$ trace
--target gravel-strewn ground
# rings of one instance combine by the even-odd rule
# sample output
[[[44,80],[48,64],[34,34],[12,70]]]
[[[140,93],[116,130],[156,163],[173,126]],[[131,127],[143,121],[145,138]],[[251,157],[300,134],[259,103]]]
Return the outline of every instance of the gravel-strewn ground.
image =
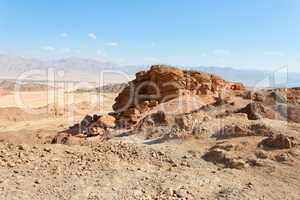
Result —
[[[300,199],[300,188],[299,149],[293,149],[294,156],[291,160],[281,163],[271,159],[259,159],[260,166],[251,166],[240,169],[225,168],[206,161],[202,157],[212,143],[210,138],[206,143],[202,138],[183,141],[175,140],[161,144],[147,145],[131,141],[139,141],[138,136],[131,136],[126,139],[114,139],[108,142],[101,143],[88,146],[70,146],[57,144],[33,145],[0,144],[0,199]],[[232,145],[242,141],[231,141]]]

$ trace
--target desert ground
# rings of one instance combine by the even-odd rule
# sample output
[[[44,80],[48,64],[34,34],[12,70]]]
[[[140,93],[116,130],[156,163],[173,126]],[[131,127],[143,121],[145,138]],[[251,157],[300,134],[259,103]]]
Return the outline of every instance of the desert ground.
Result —
[[[38,141],[32,139],[41,132],[44,138],[51,134],[55,134],[82,119],[86,114],[94,112],[100,114],[111,112],[112,110],[111,106],[116,95],[117,94],[111,93],[96,94],[92,92],[88,93],[80,93],[57,90],[46,91],[22,92],[16,92],[12,91],[8,94],[4,95],[0,97],[0,120],[1,134],[0,138],[6,140],[11,138],[15,143],[18,139],[21,142],[30,142],[34,143]]]
[[[256,91],[251,93],[241,85],[228,83],[213,76],[195,73],[191,75],[202,83],[204,79],[212,82],[212,87],[201,87],[201,94],[193,93],[189,89],[179,94],[172,89],[176,97],[163,101],[157,100],[152,105],[151,101],[141,101],[142,108],[130,108],[117,114],[113,113],[117,107],[127,100],[126,89],[118,93],[80,92],[58,91],[52,99],[53,91],[23,91],[16,94],[15,91],[3,92],[0,101],[0,199],[141,199],[237,199],[300,199],[300,134],[300,125],[298,119],[298,92],[297,88],[287,95],[287,99],[277,102],[273,99],[273,91]],[[148,72],[138,74],[134,83],[136,87],[150,75],[156,77],[153,81],[159,83],[166,79],[180,81],[184,74],[175,68],[165,67],[154,67]],[[92,130],[72,132],[72,125],[92,127]],[[287,106],[288,115],[284,115],[280,110],[274,107],[274,103],[278,106],[291,105],[291,112]],[[215,91],[220,85],[226,90],[225,96],[219,97]],[[89,124],[82,125],[88,115],[96,115],[97,119],[89,120]],[[20,96],[23,104],[16,102],[16,95]],[[169,90],[162,90],[162,94],[169,94]],[[151,89],[143,92],[148,94]],[[249,108],[248,104],[255,105]],[[30,111],[25,109],[30,107]]]

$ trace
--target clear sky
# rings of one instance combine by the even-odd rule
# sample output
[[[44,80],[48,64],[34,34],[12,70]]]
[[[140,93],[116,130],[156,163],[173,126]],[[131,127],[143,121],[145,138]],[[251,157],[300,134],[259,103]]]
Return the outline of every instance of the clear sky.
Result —
[[[291,71],[300,71],[300,0],[175,0],[102,0],[0,0],[0,53],[49,59],[73,56],[82,57],[89,57],[127,64],[137,64],[164,63],[182,65],[214,65],[241,68],[274,69],[288,64]]]

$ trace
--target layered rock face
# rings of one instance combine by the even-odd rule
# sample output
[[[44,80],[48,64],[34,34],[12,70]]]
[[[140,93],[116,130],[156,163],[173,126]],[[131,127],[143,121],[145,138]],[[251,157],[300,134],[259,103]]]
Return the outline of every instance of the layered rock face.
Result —
[[[218,97],[218,96],[225,91],[232,91],[243,90],[245,89],[242,84],[230,83],[215,75],[201,72],[183,70],[165,65],[154,65],[147,71],[137,72],[135,80],[131,81],[127,87],[121,92],[115,100],[115,104],[112,106],[115,112],[118,120],[124,120],[130,123],[136,123],[144,113],[150,110],[157,105],[186,94],[203,95],[210,95]]]

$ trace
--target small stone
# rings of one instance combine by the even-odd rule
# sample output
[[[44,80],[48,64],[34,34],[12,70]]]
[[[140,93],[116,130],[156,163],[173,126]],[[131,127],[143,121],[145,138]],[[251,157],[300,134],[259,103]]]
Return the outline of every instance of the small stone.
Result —
[[[209,150],[203,157],[206,161],[209,161],[215,163],[223,163],[223,164],[227,162],[227,157],[226,157],[227,155],[225,150],[219,149],[217,148],[213,149],[213,148]]]
[[[184,198],[186,195],[186,191],[184,190],[180,190],[182,189],[176,191],[176,196],[179,198]]]
[[[203,119],[204,122],[206,122],[210,120],[211,119],[207,116],[204,116]]]
[[[51,149],[49,148],[44,148],[44,151],[50,153],[51,151]]]
[[[168,194],[169,192],[170,196],[173,196],[175,192],[172,188],[169,188]]]
[[[253,95],[253,100],[256,101],[262,102],[266,99],[265,98],[263,94],[259,92],[255,92]]]
[[[73,152],[69,150],[65,150],[65,153],[68,154],[75,154]]]
[[[279,154],[278,153],[275,157],[276,161],[280,162],[284,162],[289,160],[289,158],[287,154],[283,153]]]
[[[5,165],[6,167],[6,162],[2,160],[0,160],[0,166],[4,167]]]
[[[33,182],[36,184],[40,184],[42,182],[38,179],[37,179]]]
[[[230,168],[241,169],[243,169],[247,167],[247,163],[243,160],[239,159],[232,159],[230,163]]]
[[[10,162],[9,163],[8,161],[7,166],[11,168],[15,167],[15,164]]]
[[[256,157],[261,159],[265,159],[269,157],[268,156],[267,152],[266,152],[262,150],[257,150],[255,153]]]
[[[17,146],[19,150],[25,150],[25,149],[24,145],[21,144]]]

